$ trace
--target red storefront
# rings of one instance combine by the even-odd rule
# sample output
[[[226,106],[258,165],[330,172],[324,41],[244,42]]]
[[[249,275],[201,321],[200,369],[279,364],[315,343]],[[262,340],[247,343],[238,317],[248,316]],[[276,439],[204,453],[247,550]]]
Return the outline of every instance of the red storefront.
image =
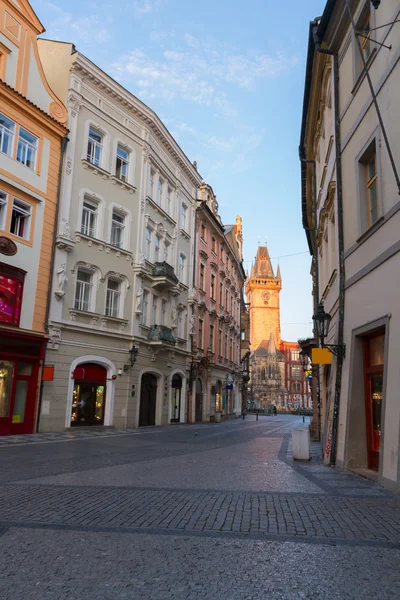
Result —
[[[35,429],[37,403],[39,392],[41,365],[44,358],[46,338],[19,331],[7,330],[1,327],[0,334],[0,435],[24,434],[33,433]]]

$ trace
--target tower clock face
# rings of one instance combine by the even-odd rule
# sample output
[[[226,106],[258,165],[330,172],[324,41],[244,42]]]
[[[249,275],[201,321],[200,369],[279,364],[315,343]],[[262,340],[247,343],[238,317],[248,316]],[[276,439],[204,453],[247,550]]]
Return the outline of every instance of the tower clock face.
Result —
[[[268,304],[270,297],[270,293],[265,291],[261,293],[261,297],[264,303],[264,304]]]

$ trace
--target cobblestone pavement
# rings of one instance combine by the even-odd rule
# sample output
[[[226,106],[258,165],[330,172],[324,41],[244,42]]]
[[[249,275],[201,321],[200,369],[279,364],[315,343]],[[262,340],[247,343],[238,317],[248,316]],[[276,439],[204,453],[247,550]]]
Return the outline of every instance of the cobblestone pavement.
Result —
[[[1,439],[0,449],[0,600],[87,600],[230,599],[396,598],[400,597],[400,497],[359,476],[324,467],[319,460],[319,446],[313,443],[313,459],[308,463],[294,463],[291,453],[291,429],[299,423],[299,418],[282,416],[231,421],[227,423],[134,430],[83,431],[23,436],[24,442]]]

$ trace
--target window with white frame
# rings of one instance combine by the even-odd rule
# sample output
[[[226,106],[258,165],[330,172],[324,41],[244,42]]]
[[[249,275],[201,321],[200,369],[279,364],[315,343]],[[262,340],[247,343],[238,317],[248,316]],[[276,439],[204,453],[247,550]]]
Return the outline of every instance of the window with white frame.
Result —
[[[162,299],[161,306],[161,325],[166,325],[166,317],[167,305],[167,301],[164,299]]]
[[[160,177],[158,182],[157,197],[157,204],[158,202],[159,206],[162,206],[162,201],[163,187],[163,183]]]
[[[124,245],[125,219],[125,215],[121,212],[115,209],[114,209],[112,214],[111,231],[111,237],[110,244],[121,249]]]
[[[185,280],[185,256],[182,254],[180,254],[179,261],[179,278],[181,282],[184,282]]]
[[[149,179],[149,189],[148,194],[150,198],[153,198],[154,186],[154,178],[155,172],[151,169],[150,168]]]
[[[10,233],[24,239],[28,239],[29,237],[32,207],[28,204],[18,199],[14,198],[13,201],[10,228]]]
[[[146,228],[145,241],[145,258],[150,261],[151,253],[151,251],[152,231],[148,228]]]
[[[115,279],[110,277],[107,281],[106,307],[106,316],[117,318],[120,316],[120,310],[121,288],[121,282]]]
[[[93,274],[84,270],[79,268],[77,272],[77,279],[75,297],[75,309],[82,311],[90,311],[93,285]]]
[[[15,123],[4,114],[0,113],[0,151],[5,154],[11,156],[12,154],[13,142],[15,130]]]
[[[82,208],[81,229],[81,233],[90,237],[96,237],[97,230],[98,212],[98,204],[95,202],[90,200],[85,197],[83,203]]]
[[[0,229],[4,230],[5,228],[6,219],[7,207],[8,196],[4,191],[0,190]]]
[[[291,350],[291,358],[292,362],[298,362],[299,360],[299,355],[300,351],[298,350]]]
[[[129,166],[130,154],[128,150],[127,150],[118,143],[117,149],[116,166],[116,177],[121,180],[127,183],[129,174]]]
[[[103,135],[99,132],[93,127],[89,127],[89,133],[87,151],[87,160],[96,166],[100,167],[101,165],[103,150]]]
[[[156,325],[157,323],[157,319],[158,301],[158,297],[154,295],[153,295],[152,314],[152,325]]]
[[[143,290],[143,297],[142,308],[141,319],[140,321],[142,325],[146,325],[147,323],[148,303],[148,299],[149,293],[147,290]]]
[[[154,262],[160,262],[160,239],[157,234],[155,237],[155,249],[154,258]]]
[[[186,230],[187,218],[187,206],[183,204],[181,206],[181,218],[180,223],[181,229]]]
[[[36,165],[36,159],[38,142],[38,138],[33,135],[22,127],[19,128],[18,138],[17,155],[16,157],[18,162],[19,162],[31,169],[35,169]]]

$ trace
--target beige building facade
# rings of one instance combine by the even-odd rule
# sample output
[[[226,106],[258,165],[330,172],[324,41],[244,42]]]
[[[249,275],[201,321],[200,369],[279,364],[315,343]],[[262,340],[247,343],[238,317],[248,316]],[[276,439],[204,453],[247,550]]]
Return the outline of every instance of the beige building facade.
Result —
[[[68,107],[70,132],[63,174],[49,328],[50,341],[45,363],[55,366],[55,381],[44,383],[40,431],[55,431],[70,427],[93,426],[133,427],[187,421],[186,404],[187,379],[191,353],[187,309],[191,283],[190,266],[193,262],[193,238],[197,192],[202,179],[155,113],[68,44],[41,40],[38,46],[46,75]]]
[[[332,318],[327,343],[345,346],[345,357],[335,355],[331,366],[320,366],[321,429],[325,460],[343,467],[363,471],[387,486],[398,489],[400,482],[399,442],[400,438],[400,405],[398,401],[399,371],[397,362],[400,333],[399,288],[397,281],[400,264],[400,213],[398,167],[400,160],[400,66],[399,62],[400,30],[398,23],[400,7],[396,0],[380,2],[376,9],[370,1],[350,2],[350,13],[346,0],[328,1],[322,17],[311,24],[310,30],[301,144],[303,199],[303,223],[306,229],[313,261],[315,307],[320,301]]]

